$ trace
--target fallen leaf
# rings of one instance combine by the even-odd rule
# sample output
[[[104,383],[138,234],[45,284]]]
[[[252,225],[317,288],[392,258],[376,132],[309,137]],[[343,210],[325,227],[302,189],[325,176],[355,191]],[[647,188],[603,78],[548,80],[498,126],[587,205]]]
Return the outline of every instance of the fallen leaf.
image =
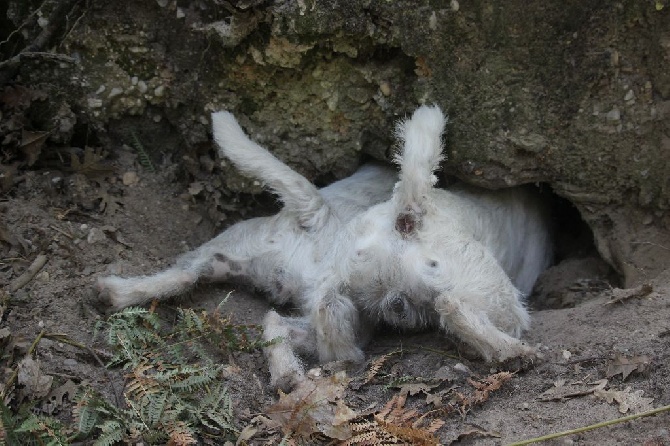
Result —
[[[18,370],[17,383],[24,386],[22,390],[22,394],[34,399],[39,399],[49,394],[53,381],[53,377],[45,374],[40,370],[39,361],[35,360],[31,356],[26,356],[18,363]]]
[[[121,201],[109,194],[107,190],[100,190],[98,197],[101,200],[99,206],[99,210],[104,213],[108,215],[112,215],[118,211],[122,205],[123,205]]]
[[[0,242],[5,242],[14,248],[20,248],[21,252],[25,254],[29,252],[29,248],[27,242],[21,237],[12,232],[4,223],[0,223]]]
[[[351,437],[352,433],[349,421],[354,419],[358,415],[344,403],[343,398],[345,389],[349,381],[346,372],[342,371],[330,377],[309,379],[305,379],[289,394],[280,393],[279,401],[268,409],[267,415],[273,420],[281,424],[285,432],[292,433],[305,437],[320,433],[334,439],[345,440]]]
[[[465,430],[458,435],[457,441],[460,441],[469,438],[487,437],[500,438],[501,434],[499,432],[491,431],[486,430],[481,427],[474,424],[469,424]]]
[[[77,149],[70,149],[70,155],[71,169],[88,177],[93,178],[107,174],[113,171],[113,168],[107,165],[103,162],[108,154],[104,149],[100,148],[95,149],[87,146],[84,150],[82,159],[80,159],[77,153]]]
[[[651,363],[651,361],[649,357],[645,355],[638,356],[634,356],[630,358],[626,358],[625,356],[618,354],[608,365],[606,372],[606,377],[609,378],[621,374],[623,380],[626,380],[629,375],[634,372],[643,373]]]
[[[4,104],[9,108],[13,109],[20,108],[27,108],[33,100],[42,100],[46,98],[46,94],[43,92],[29,89],[20,85],[15,85],[11,86],[6,86],[0,94],[0,103]]]
[[[597,390],[601,390],[605,388],[609,380],[604,379],[595,382],[595,383],[586,384],[581,382],[565,385],[565,380],[558,380],[555,382],[553,387],[541,394],[539,400],[544,402],[553,401],[563,401],[567,399],[592,394]]]
[[[429,394],[429,391],[436,387],[438,387],[441,383],[430,384],[422,382],[418,382],[414,383],[409,383],[403,384],[399,386],[399,393],[406,396],[407,395],[413,396],[419,393]]]
[[[597,398],[605,400],[610,404],[616,402],[619,406],[619,412],[623,414],[627,413],[630,411],[635,414],[653,409],[652,403],[654,398],[643,398],[644,390],[638,390],[631,392],[631,387],[627,387],[625,390],[621,391],[599,389],[593,393]]]
[[[483,379],[476,381],[468,377],[466,381],[476,389],[475,395],[472,402],[476,404],[486,402],[489,396],[490,392],[498,390],[506,382],[510,380],[515,374],[511,372],[498,372],[500,373],[493,374]]]
[[[42,411],[51,416],[56,410],[61,408],[66,400],[66,396],[68,401],[73,401],[78,388],[78,386],[73,381],[69,380],[62,385],[51,390],[47,396],[46,400],[42,407]]]
[[[612,292],[611,299],[606,303],[609,304],[620,303],[628,300],[634,298],[641,298],[645,297],[650,294],[653,290],[652,284],[644,284],[632,289],[614,289]]]
[[[28,131],[24,129],[22,132],[22,140],[20,146],[20,148],[27,158],[27,162],[28,166],[32,166],[37,160],[41,152],[42,147],[50,133],[51,132],[38,132]]]

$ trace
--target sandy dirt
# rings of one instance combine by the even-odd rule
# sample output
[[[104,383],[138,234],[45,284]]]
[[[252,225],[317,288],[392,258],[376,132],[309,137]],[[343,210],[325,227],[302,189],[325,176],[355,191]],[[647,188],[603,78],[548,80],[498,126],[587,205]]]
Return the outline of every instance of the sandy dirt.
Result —
[[[612,285],[607,267],[596,257],[571,257],[549,270],[538,285],[539,297],[529,303],[534,310],[532,328],[524,336],[530,343],[539,344],[544,358],[518,371],[504,384],[470,407],[459,405],[456,393],[473,391],[473,384],[502,371],[516,371],[519,364],[491,365],[472,357],[462,347],[436,333],[410,334],[380,332],[366,350],[368,361],[364,365],[326,364],[315,373],[323,377],[345,369],[350,379],[345,386],[344,403],[355,412],[375,413],[398,394],[409,391],[400,384],[425,383],[415,395],[409,394],[404,406],[446,421],[435,434],[440,443],[498,445],[581,427],[670,404],[670,373],[666,365],[670,359],[670,273],[664,274],[640,289],[620,290]],[[178,181],[176,165],[162,165],[155,174],[143,170],[131,150],[121,150],[109,174],[94,178],[42,169],[24,172],[22,181],[0,200],[0,282],[7,290],[41,252],[48,262],[25,286],[10,294],[1,327],[9,329],[17,351],[31,343],[41,331],[62,333],[79,342],[90,344],[95,322],[103,316],[91,290],[97,276],[109,274],[133,275],[154,272],[170,264],[175,257],[210,239],[217,231],[205,216],[204,205],[185,194],[188,186]],[[278,397],[268,385],[269,378],[261,351],[233,354],[227,359],[236,366],[227,378],[233,398],[236,427],[241,431],[253,422],[257,429],[249,444],[278,444],[282,437],[282,427],[258,426],[259,415],[267,415]],[[86,383],[110,395],[124,382],[120,369],[105,370],[94,358],[69,344],[43,339],[35,353],[44,373],[53,376],[56,384],[71,378],[77,384]],[[623,444],[670,445],[669,414],[665,413],[552,440],[547,444]],[[207,284],[179,302],[165,303],[166,312],[175,305],[212,309],[232,290],[224,309],[238,323],[259,323],[268,306],[253,290]],[[67,413],[72,403],[65,402],[61,410]],[[5,383],[13,370],[3,370]],[[101,199],[107,204],[105,212],[100,211]],[[314,439],[306,443],[325,443]]]

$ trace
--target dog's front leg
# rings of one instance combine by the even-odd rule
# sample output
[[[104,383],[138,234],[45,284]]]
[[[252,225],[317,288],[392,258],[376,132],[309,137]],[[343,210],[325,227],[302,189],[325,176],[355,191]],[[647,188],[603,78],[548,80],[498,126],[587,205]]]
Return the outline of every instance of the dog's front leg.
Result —
[[[361,329],[358,310],[349,298],[331,288],[320,295],[312,311],[312,321],[316,334],[317,350],[320,362],[326,362],[340,360],[349,360],[357,362],[364,360],[364,355],[359,345],[359,338]]]
[[[510,358],[522,356],[533,356],[536,350],[518,339],[499,329],[491,320],[487,312],[472,305],[471,301],[481,301],[481,297],[451,291],[440,294],[435,301],[435,307],[440,317],[440,325],[448,333],[452,333],[462,341],[472,347],[487,361],[503,361]]]

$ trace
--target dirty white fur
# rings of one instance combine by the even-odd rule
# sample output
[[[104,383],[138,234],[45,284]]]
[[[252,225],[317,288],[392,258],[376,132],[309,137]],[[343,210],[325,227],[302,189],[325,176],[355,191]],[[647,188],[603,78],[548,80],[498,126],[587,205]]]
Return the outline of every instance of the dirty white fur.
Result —
[[[353,175],[320,190],[247,137],[231,113],[217,112],[212,115],[214,137],[222,156],[232,161],[243,173],[262,181],[277,194],[285,205],[277,215],[240,222],[196,250],[181,257],[171,269],[149,276],[131,278],[101,277],[96,285],[116,309],[183,293],[200,281],[227,281],[244,280],[267,292],[273,302],[294,304],[301,316],[288,319],[270,310],[264,321],[264,337],[269,340],[280,337],[284,341],[265,348],[273,385],[289,388],[305,376],[299,354],[317,354],[320,361],[363,359],[362,347],[379,321],[403,329],[439,328],[474,348],[485,360],[501,360],[534,352],[518,338],[530,323],[523,301],[540,273],[549,265],[551,250],[547,221],[537,197],[523,188],[488,193],[459,187],[449,191],[435,188],[435,174],[441,159],[441,137],[446,120],[438,107],[422,106],[409,119],[400,123],[396,131],[403,150],[396,158],[401,174],[384,166],[366,165]]]

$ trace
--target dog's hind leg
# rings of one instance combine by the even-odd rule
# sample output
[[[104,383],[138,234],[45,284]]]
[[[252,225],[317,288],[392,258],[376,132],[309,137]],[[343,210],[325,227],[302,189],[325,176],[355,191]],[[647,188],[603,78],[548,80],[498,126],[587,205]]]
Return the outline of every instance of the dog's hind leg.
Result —
[[[283,317],[271,310],[266,315],[263,324],[263,340],[269,343],[263,350],[268,361],[270,376],[270,383],[272,387],[280,389],[285,392],[292,390],[305,376],[303,362],[298,358],[297,354],[307,355],[314,354],[316,341],[314,331],[306,317],[296,318]]]
[[[195,250],[185,254],[176,261],[175,265],[161,272],[151,275],[127,278],[122,278],[117,276],[99,277],[96,286],[101,298],[107,301],[115,311],[131,305],[139,305],[154,299],[160,299],[177,296],[186,293],[198,282],[223,282],[248,279],[254,259],[263,257],[268,248],[263,244],[259,235],[267,225],[262,218],[239,223],[229,228],[217,237]]]
[[[155,274],[151,275],[126,278],[115,276],[100,277],[97,281],[96,286],[101,298],[106,299],[114,311],[133,305],[139,305],[154,299],[162,299],[176,296],[186,293],[199,281],[227,281],[246,276],[250,261],[231,258],[226,254],[205,249],[200,249],[182,256],[174,266]]]
[[[229,112],[221,111],[212,114],[213,135],[218,146],[220,155],[230,160],[241,172],[262,182],[279,195],[287,213],[293,214],[302,228],[314,231],[318,231],[323,224],[330,218],[330,210],[316,187],[305,178],[282,162],[265,149],[251,140],[244,132],[233,115]]]

